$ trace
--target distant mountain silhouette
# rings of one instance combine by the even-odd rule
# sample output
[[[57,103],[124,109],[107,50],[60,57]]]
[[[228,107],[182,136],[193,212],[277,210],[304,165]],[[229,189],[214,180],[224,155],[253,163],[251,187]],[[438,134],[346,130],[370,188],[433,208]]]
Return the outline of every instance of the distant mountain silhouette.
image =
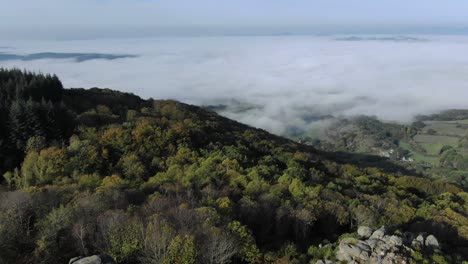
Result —
[[[50,52],[36,53],[25,55],[21,55],[8,53],[4,53],[0,52],[0,61],[17,60],[28,61],[44,59],[73,59],[77,62],[82,62],[90,60],[95,60],[99,59],[104,60],[111,60],[127,58],[132,58],[137,57],[136,55],[122,54],[116,54],[94,53],[60,53]]]
[[[337,38],[334,40],[341,41],[381,41],[402,42],[419,42],[428,41],[427,39],[414,37],[404,36],[392,36],[378,37],[370,36],[372,37],[362,36],[348,36],[350,37],[345,37]]]

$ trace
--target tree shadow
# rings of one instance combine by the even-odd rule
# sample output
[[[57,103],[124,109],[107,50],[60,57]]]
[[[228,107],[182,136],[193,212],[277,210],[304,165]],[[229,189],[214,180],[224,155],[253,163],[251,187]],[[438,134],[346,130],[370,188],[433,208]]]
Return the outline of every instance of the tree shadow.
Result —
[[[449,254],[459,252],[464,259],[468,259],[468,239],[460,236],[456,227],[443,223],[437,222],[433,220],[428,220],[420,218],[416,218],[411,222],[407,224],[407,230],[412,233],[416,236],[420,234],[430,235],[434,235],[438,240],[441,245],[441,247],[444,252]]]

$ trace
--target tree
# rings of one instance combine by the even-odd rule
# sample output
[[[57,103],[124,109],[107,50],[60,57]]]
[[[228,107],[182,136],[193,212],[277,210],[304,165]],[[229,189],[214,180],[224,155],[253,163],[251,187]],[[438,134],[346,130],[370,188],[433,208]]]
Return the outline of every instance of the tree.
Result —
[[[213,264],[223,264],[230,263],[232,258],[238,251],[238,242],[232,234],[222,232],[214,230],[209,234],[207,239],[204,241],[202,254],[204,262],[202,263]]]
[[[165,264],[193,264],[197,263],[197,250],[195,244],[194,237],[190,235],[178,235],[172,239],[171,243],[170,243],[168,252],[162,263]]]
[[[175,232],[171,226],[167,222],[157,215],[150,216],[149,222],[145,229],[142,230],[142,242],[141,255],[139,258],[142,264],[159,264],[163,263],[164,259],[168,258],[169,247],[173,238],[175,237]]]
[[[67,167],[67,159],[65,150],[54,147],[50,147],[41,151],[38,157],[36,165],[37,181],[38,184],[49,184],[53,182],[57,178],[61,176],[65,176],[65,172]]]
[[[15,185],[21,188],[29,187],[30,186],[34,186],[37,182],[38,181],[37,170],[36,166],[39,156],[38,152],[32,151],[26,155],[21,168],[21,176],[20,181],[15,183]]]
[[[250,230],[237,221],[232,221],[234,222],[229,223],[228,228],[237,238],[240,245],[241,245],[238,254],[242,260],[252,264],[261,262],[261,254],[252,235]]]
[[[73,225],[72,230],[72,234],[73,236],[76,240],[83,255],[88,255],[88,250],[86,246],[86,239],[87,237],[91,232],[86,224],[86,223],[81,222]]]
[[[100,232],[102,235],[102,241],[101,243],[106,253],[113,257],[118,262],[128,262],[135,261],[137,257],[136,254],[141,247],[140,238],[139,236],[141,228],[141,224],[135,219],[129,218],[123,211],[117,210],[115,211],[109,211],[98,217],[98,225]]]
[[[133,153],[129,153],[122,157],[120,162],[122,167],[122,170],[123,174],[126,178],[138,181],[143,179],[144,178],[146,173],[146,169],[144,165],[140,160],[137,154]]]
[[[34,244],[32,231],[34,215],[33,208],[33,202],[29,194],[19,191],[14,192],[0,193],[0,263],[14,263],[24,258],[17,253],[24,251],[25,252]]]
[[[37,241],[36,255],[38,260],[42,263],[46,264],[61,263],[67,261],[77,253],[68,241],[72,240],[71,226],[72,224],[73,210],[69,207],[61,206],[54,209],[39,223],[39,237]]]
[[[35,151],[35,152],[39,152],[45,148],[46,148],[47,142],[46,138],[43,136],[34,136],[29,138],[26,144],[26,152]]]
[[[65,150],[53,147],[42,150],[39,154],[33,150],[27,154],[22,166],[21,175],[21,181],[18,186],[27,187],[37,185],[43,185],[52,183],[55,179],[61,176],[65,176],[65,172],[67,165],[67,159]]]
[[[72,137],[68,150],[70,156],[69,163],[72,168],[79,173],[84,174],[91,174],[102,171],[103,163],[105,162],[104,157],[101,150],[100,145],[90,140],[82,140],[76,137]],[[96,135],[91,131],[87,131],[90,137],[94,137]]]

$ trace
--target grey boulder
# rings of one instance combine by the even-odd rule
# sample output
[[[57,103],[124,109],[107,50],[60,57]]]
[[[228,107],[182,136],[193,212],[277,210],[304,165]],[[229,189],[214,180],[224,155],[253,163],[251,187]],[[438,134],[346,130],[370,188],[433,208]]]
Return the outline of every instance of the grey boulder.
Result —
[[[414,239],[411,244],[411,248],[417,251],[421,251],[423,247],[423,243],[420,240]]]
[[[116,263],[113,259],[113,258],[107,255],[92,255],[94,256],[84,257],[85,258],[80,257],[72,258],[69,262],[69,264],[116,264]]]
[[[439,243],[436,237],[432,235],[429,235],[425,240],[425,246],[429,248],[435,249],[439,249]]]
[[[421,234],[417,236],[415,240],[419,241],[421,244],[424,244],[424,239],[423,234],[422,236]]]
[[[375,231],[374,231],[370,237],[370,238],[374,238],[383,239],[386,234],[386,230],[385,226],[382,226],[382,227]]]
[[[335,262],[328,260],[319,260],[315,263],[318,264],[334,264]]]
[[[350,238],[346,238],[341,241],[341,242],[339,246],[339,252],[340,260],[348,261],[354,259],[359,259],[363,261],[365,261],[369,260],[371,253],[371,248],[365,241],[357,240]]]
[[[358,230],[357,231],[358,234],[360,238],[364,238],[366,239],[370,237],[372,235],[373,231],[370,227],[364,226],[359,226]]]
[[[390,235],[389,242],[391,245],[399,247],[403,245],[403,239],[401,237],[394,235],[392,235],[391,237]]]

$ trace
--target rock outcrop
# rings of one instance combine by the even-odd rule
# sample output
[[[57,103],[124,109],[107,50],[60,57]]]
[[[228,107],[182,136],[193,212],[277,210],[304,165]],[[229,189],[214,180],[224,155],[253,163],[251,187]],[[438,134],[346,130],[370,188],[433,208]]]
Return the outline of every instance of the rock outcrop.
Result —
[[[425,246],[432,249],[437,250],[440,248],[439,243],[436,237],[432,235],[430,235],[426,237],[425,242]]]
[[[383,239],[386,234],[386,228],[387,227],[383,226],[381,228],[373,232],[371,236],[370,237],[370,238]]]
[[[357,231],[358,234],[360,238],[365,238],[365,239],[369,238],[372,234],[373,233],[373,229],[369,227],[365,226],[360,226]]]
[[[371,254],[371,247],[364,241],[358,240],[351,238],[345,238],[340,242],[339,246],[338,259],[344,261],[351,261],[355,259],[359,259],[365,261],[369,260],[369,258]]]
[[[334,264],[334,262],[329,260],[319,260],[315,263],[318,264]]]
[[[94,256],[84,257],[78,257],[72,258],[69,262],[69,264],[116,264],[116,263],[113,258],[107,255],[92,255]]]
[[[357,231],[359,238],[344,238],[339,243],[336,255],[336,259],[341,262],[352,263],[389,264],[404,263],[409,263],[410,258],[412,253],[416,251],[422,252],[431,252],[440,250],[440,245],[436,237],[432,235],[425,236],[423,233],[416,236],[412,233],[406,232],[401,236],[395,234],[391,234],[385,226],[373,231],[370,227],[360,226]],[[328,260],[319,260],[315,264],[330,264],[335,263]]]

